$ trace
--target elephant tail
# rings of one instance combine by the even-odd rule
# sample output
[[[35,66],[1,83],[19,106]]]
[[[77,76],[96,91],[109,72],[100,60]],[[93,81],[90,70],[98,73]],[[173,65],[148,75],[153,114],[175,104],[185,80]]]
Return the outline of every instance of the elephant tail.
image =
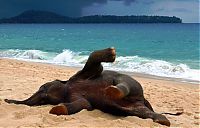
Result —
[[[182,111],[174,113],[164,112],[160,114],[164,114],[171,115],[178,116],[184,113],[185,112]]]

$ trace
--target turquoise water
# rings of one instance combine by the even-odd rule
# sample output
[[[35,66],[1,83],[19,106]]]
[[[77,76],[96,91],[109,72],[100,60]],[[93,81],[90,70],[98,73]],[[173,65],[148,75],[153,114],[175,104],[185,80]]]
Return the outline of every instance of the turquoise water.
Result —
[[[199,24],[20,24],[14,24],[12,25],[0,24],[0,57],[4,57],[49,63],[59,64],[69,66],[77,66],[82,67],[84,64],[90,52],[94,50],[114,46],[117,51],[117,58],[115,64],[104,64],[105,68],[116,70],[124,71],[137,72],[161,76],[181,78],[195,80],[200,80],[199,75],[200,71],[199,62]]]

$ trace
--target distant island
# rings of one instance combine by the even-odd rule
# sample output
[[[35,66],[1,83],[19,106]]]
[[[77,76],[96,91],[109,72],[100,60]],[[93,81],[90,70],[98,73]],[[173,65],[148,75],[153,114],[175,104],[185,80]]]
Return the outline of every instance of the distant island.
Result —
[[[22,13],[17,16],[9,18],[0,19],[0,23],[2,24],[3,23],[37,23],[182,23],[182,21],[180,18],[173,16],[174,17],[164,16],[124,16],[106,15],[95,15],[91,16],[75,17],[69,17],[60,15],[52,12],[44,11],[29,10]]]

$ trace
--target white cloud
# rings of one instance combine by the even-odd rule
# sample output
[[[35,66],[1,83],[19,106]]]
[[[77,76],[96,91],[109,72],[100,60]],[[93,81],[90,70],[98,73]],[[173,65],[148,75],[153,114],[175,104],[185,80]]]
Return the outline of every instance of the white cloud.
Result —
[[[199,22],[199,3],[198,1],[186,0],[179,0],[175,1],[173,0],[163,1],[164,0],[157,2],[152,5],[150,9],[152,14],[155,15],[162,15],[177,16],[183,19],[183,22]]]

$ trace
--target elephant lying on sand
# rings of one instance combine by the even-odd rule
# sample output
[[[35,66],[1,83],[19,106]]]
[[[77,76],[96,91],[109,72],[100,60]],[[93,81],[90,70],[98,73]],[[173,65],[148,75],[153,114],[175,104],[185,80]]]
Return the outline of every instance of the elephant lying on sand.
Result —
[[[95,51],[91,53],[83,69],[72,76],[69,80],[65,81],[56,80],[45,84],[41,86],[39,90],[29,98],[23,101],[12,100],[4,99],[8,103],[23,104],[31,106],[42,105],[48,104],[57,105],[50,110],[50,114],[63,115],[67,115],[76,113],[84,109],[90,110],[97,109],[109,113],[116,115],[125,116],[137,116],[144,119],[149,118],[153,119],[153,121],[164,125],[170,126],[170,122],[164,115],[156,113],[153,109],[149,102],[144,98],[142,86],[135,80],[130,76],[107,70],[103,71],[103,67],[100,62],[114,62],[116,55],[115,48],[109,48],[101,50]]]

